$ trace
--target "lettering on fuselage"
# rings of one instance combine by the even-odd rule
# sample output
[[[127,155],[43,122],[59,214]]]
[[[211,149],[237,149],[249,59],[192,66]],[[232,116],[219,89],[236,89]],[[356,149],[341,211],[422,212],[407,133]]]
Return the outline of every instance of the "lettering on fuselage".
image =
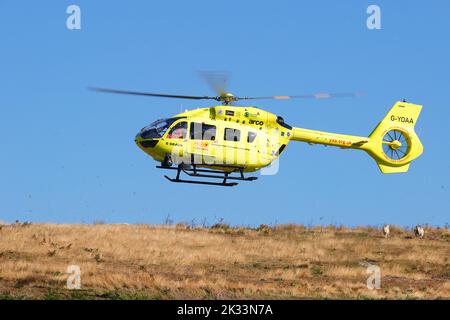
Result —
[[[414,124],[414,120],[411,118],[406,117],[402,116],[398,116],[392,115],[390,119],[394,122],[400,122],[405,123]]]
[[[180,143],[170,142],[166,142],[166,145],[172,146],[181,147],[184,145]]]
[[[255,120],[249,120],[249,124],[253,124],[256,125],[261,126],[265,123],[263,121]]]
[[[331,138],[330,137],[329,142],[333,144],[337,144],[349,146],[352,145],[352,142],[348,140],[344,140],[340,139]]]
[[[209,147],[209,144],[205,142],[194,142],[194,148],[195,150],[199,150],[208,151]]]

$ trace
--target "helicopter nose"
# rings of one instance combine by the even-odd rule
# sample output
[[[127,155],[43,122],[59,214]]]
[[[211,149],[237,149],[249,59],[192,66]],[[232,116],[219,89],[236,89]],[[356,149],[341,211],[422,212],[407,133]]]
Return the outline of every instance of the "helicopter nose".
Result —
[[[142,139],[141,132],[138,132],[135,136],[135,142],[137,142]]]
[[[142,148],[152,148],[156,146],[159,141],[159,139],[145,139],[142,135],[140,131],[135,137],[135,143]]]

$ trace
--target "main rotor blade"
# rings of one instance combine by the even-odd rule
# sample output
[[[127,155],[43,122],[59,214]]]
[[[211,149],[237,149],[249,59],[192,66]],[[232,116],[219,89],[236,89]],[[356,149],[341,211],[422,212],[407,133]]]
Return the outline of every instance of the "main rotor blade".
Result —
[[[320,93],[300,95],[289,96],[285,95],[274,96],[258,97],[236,97],[236,100],[253,100],[274,99],[280,100],[297,99],[328,99],[332,98],[351,97],[356,97],[363,96],[363,93],[357,92],[353,93]]]
[[[190,99],[197,100],[217,100],[218,102],[218,97],[202,96],[194,96],[182,95],[164,94],[156,93],[140,92],[134,91],[120,90],[103,88],[93,87],[89,87],[89,89],[94,91],[118,94],[136,95],[141,96],[159,97],[168,98]]]

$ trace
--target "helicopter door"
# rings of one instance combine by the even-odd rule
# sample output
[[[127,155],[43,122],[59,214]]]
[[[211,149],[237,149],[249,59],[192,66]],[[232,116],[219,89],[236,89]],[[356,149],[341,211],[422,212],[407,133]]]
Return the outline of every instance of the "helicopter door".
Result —
[[[269,164],[273,161],[273,160],[270,135],[268,134],[268,130],[258,130],[257,136],[256,140],[257,140],[256,146],[257,156],[257,163],[259,167],[263,167]]]
[[[252,128],[247,131],[247,133],[246,137],[244,137],[248,151],[246,154],[246,165],[254,166],[257,167],[259,163],[260,153],[260,148],[258,134],[258,130]]]
[[[202,122],[190,122],[189,138],[187,144],[187,152],[191,155],[191,159],[192,163],[204,163],[211,164],[215,162],[216,149],[217,129],[215,125]]]
[[[182,163],[182,160],[184,153],[184,144],[187,140],[187,122],[183,120],[174,124],[171,128],[166,135],[164,141],[165,139],[166,144],[172,147],[172,156],[179,157]]]
[[[228,127],[224,127],[223,136],[223,144],[222,148],[223,154],[223,159],[226,164],[243,165],[245,164],[246,146],[244,142],[243,135],[240,129],[232,128]]]

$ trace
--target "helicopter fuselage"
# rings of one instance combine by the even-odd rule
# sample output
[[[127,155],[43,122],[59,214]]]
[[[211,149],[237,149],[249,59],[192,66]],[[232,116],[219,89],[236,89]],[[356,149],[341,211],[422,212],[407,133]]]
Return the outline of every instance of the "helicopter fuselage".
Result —
[[[227,170],[225,166],[232,165],[243,167],[245,172],[252,172],[267,166],[278,158],[290,141],[293,128],[284,122],[283,118],[272,113],[253,107],[241,107],[223,105],[206,108],[195,109],[178,114],[171,118],[157,121],[141,130],[136,136],[135,140],[138,146],[155,160],[165,165],[178,164],[203,164]]]

